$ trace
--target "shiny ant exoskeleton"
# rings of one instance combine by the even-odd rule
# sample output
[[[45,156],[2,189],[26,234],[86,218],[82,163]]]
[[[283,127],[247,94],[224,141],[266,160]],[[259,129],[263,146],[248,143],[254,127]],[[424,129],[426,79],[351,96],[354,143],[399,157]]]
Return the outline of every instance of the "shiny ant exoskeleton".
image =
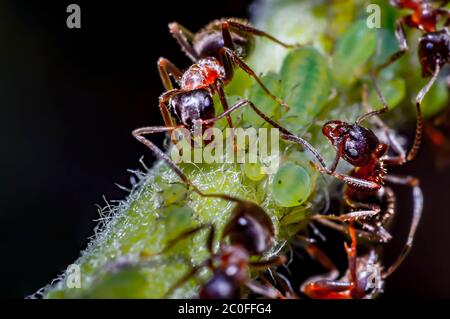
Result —
[[[324,267],[330,271],[326,274],[314,276],[308,279],[301,285],[300,289],[302,293],[311,298],[318,299],[362,299],[371,298],[382,291],[385,278],[391,274],[384,271],[378,260],[378,255],[374,249],[371,249],[368,254],[361,256],[357,256],[357,251],[356,232],[351,221],[349,230],[351,241],[350,248],[345,242],[344,245],[347,253],[348,261],[348,268],[345,274],[340,277],[338,269],[332,261],[318,248],[313,243],[308,243],[307,249],[311,256],[317,260]]]
[[[213,273],[211,278],[200,289],[199,297],[203,299],[222,299],[239,298],[243,295],[241,290],[245,286],[255,293],[271,298],[277,298],[282,297],[279,291],[269,285],[263,285],[250,279],[248,272],[250,268],[259,268],[264,269],[282,264],[285,259],[281,256],[276,256],[266,260],[252,261],[251,257],[260,257],[271,248],[274,242],[275,228],[269,215],[257,204],[234,197],[222,194],[208,194],[204,196],[219,198],[230,201],[237,203],[236,204],[229,221],[224,228],[220,240],[220,245],[218,251],[214,253],[213,244],[215,233],[215,225],[202,225],[182,233],[178,237],[171,241],[162,252],[166,251],[181,240],[196,233],[200,230],[209,227],[210,229],[207,239],[207,248],[210,254],[209,258],[199,265],[195,267],[175,283],[167,292],[167,296],[194,276],[202,267],[208,267]]]
[[[313,164],[321,173],[331,175],[345,183],[344,192],[344,202],[351,211],[338,217],[319,215],[311,217],[318,220],[335,219],[341,221],[358,221],[370,235],[382,242],[390,241],[391,235],[382,227],[395,212],[396,197],[393,189],[383,183],[388,182],[393,184],[410,186],[413,191],[413,201],[414,205],[413,216],[406,245],[398,258],[387,273],[391,273],[399,266],[411,249],[416,230],[421,217],[423,205],[423,195],[417,178],[410,176],[399,176],[386,173],[388,167],[403,165],[406,161],[405,152],[395,137],[390,134],[387,127],[378,116],[388,110],[387,104],[373,76],[373,81],[376,92],[383,105],[382,109],[369,112],[361,116],[353,123],[336,120],[326,122],[322,129],[323,134],[327,137],[337,151],[332,166],[328,167],[319,152],[309,149],[321,165]],[[363,121],[370,118],[374,119],[377,126],[385,132],[390,143],[389,145],[380,141],[373,131],[361,125]],[[336,169],[341,158],[354,167],[348,174],[337,173]],[[282,138],[298,143],[305,146],[305,142],[288,132],[282,132]],[[363,104],[367,106],[367,93],[363,90]],[[395,157],[388,155],[389,148],[396,153]]]
[[[391,5],[403,9],[408,9],[413,10],[412,14],[402,17],[397,21],[395,34],[400,47],[400,49],[389,57],[386,62],[377,67],[377,72],[390,65],[404,55],[408,48],[404,26],[417,29],[425,33],[419,38],[418,50],[419,61],[422,67],[422,77],[432,76],[428,83],[421,89],[416,98],[416,107],[417,117],[416,132],[413,146],[405,158],[410,161],[416,156],[421,143],[423,127],[423,121],[421,109],[421,104],[423,99],[435,82],[442,67],[449,62],[450,56],[450,33],[447,27],[450,23],[450,11],[443,8],[449,1],[441,1],[440,7],[435,8],[430,1],[424,0],[390,0]],[[438,20],[439,17],[446,17],[447,19],[442,30],[437,30]]]
[[[136,130],[132,133],[138,140],[142,141],[143,135],[152,133],[173,131],[177,127],[183,127],[192,132],[198,124],[204,131],[214,123],[215,109],[212,94],[217,93],[225,112],[230,109],[224,91],[224,86],[232,80],[234,73],[234,66],[236,65],[253,77],[268,95],[281,105],[288,109],[286,104],[270,92],[251,68],[242,60],[241,56],[246,56],[251,48],[254,36],[265,37],[287,48],[298,46],[286,44],[266,33],[251,26],[242,20],[231,18],[213,21],[198,33],[194,34],[177,23],[168,24],[170,31],[180,45],[182,49],[193,62],[189,69],[183,72],[167,59],[161,57],[158,62],[158,68],[162,82],[166,91],[159,97],[159,105],[166,127],[149,127]],[[179,89],[174,89],[170,76],[178,83]],[[226,116],[230,127],[233,126],[229,112]],[[171,114],[175,115],[177,122],[173,119]]]

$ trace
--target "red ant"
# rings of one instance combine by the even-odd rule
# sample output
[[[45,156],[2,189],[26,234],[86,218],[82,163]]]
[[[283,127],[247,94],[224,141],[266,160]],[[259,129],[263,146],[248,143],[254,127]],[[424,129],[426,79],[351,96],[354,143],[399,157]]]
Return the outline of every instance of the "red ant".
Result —
[[[149,127],[136,130],[132,133],[139,141],[143,142],[143,134],[172,131],[177,127],[183,127],[191,131],[199,124],[203,130],[211,127],[215,120],[215,110],[212,95],[217,92],[225,112],[229,109],[223,87],[230,82],[234,74],[234,65],[238,66],[247,73],[252,76],[268,95],[281,105],[288,109],[286,104],[270,92],[255,73],[240,57],[247,55],[253,42],[253,35],[265,37],[287,48],[299,46],[286,44],[272,36],[247,24],[242,20],[232,18],[213,21],[195,35],[176,22],[168,24],[170,31],[180,45],[182,49],[194,63],[184,73],[168,60],[161,57],[158,62],[158,68],[162,82],[166,91],[159,98],[159,105],[166,127]],[[180,88],[174,89],[170,76],[179,84]],[[230,127],[233,126],[229,112],[226,116]],[[174,122],[170,110],[178,120]],[[174,123],[179,122],[179,126]]]
[[[338,279],[339,272],[333,262],[317,247],[313,243],[308,243],[307,249],[311,256],[330,271],[325,274],[312,277],[304,282],[300,288],[301,292],[310,298],[323,299],[351,299],[372,298],[382,289],[383,281],[391,273],[383,271],[381,266],[378,261],[378,255],[372,248],[367,255],[357,257],[357,251],[356,232],[351,221],[349,232],[350,230],[351,243],[350,247],[344,243],[348,258],[348,269],[342,278]]]
[[[253,261],[249,259],[253,256],[260,257],[271,248],[274,242],[275,230],[271,219],[261,207],[254,203],[223,194],[208,194],[204,196],[221,198],[236,203],[230,219],[223,230],[218,251],[214,253],[213,244],[215,233],[215,228],[212,224],[206,242],[210,257],[199,265],[194,267],[173,285],[166,294],[167,296],[194,276],[202,267],[208,267],[213,273],[212,277],[201,288],[199,297],[203,299],[231,299],[240,298],[242,294],[241,289],[244,285],[255,293],[271,298],[281,297],[281,293],[273,287],[252,281],[248,275],[249,268],[265,268],[279,265],[284,262],[284,257],[278,256],[265,260]],[[179,241],[207,227],[207,225],[202,225],[182,233],[167,245],[163,252],[168,250]],[[229,243],[224,243],[227,238]]]
[[[332,219],[341,221],[356,220],[372,235],[382,242],[390,241],[391,235],[382,227],[385,223],[395,212],[396,197],[391,187],[384,185],[385,181],[395,184],[410,186],[413,191],[414,211],[407,242],[401,254],[387,273],[392,273],[402,262],[411,249],[416,230],[421,217],[423,206],[423,195],[417,178],[410,176],[387,175],[386,167],[403,165],[406,161],[405,152],[395,138],[389,134],[389,130],[378,116],[388,110],[388,106],[373,76],[372,78],[376,92],[383,105],[382,109],[369,112],[361,116],[353,123],[336,120],[326,122],[322,129],[323,134],[327,137],[337,151],[334,161],[329,169],[320,154],[304,141],[287,131],[279,127],[282,132],[281,138],[295,142],[307,147],[316,158],[321,165],[313,164],[321,173],[331,175],[345,183],[344,194],[344,202],[353,211],[338,217],[323,215],[312,216],[312,219],[316,219],[334,227],[334,223],[325,220]],[[381,142],[372,130],[361,126],[362,121],[372,117],[378,126],[384,131],[390,141],[390,145]],[[337,173],[336,169],[341,158],[354,167],[348,175]],[[363,103],[367,108],[367,91],[363,89]],[[398,155],[388,156],[389,147]],[[370,218],[370,222],[359,220]]]
[[[404,26],[420,30],[425,33],[419,38],[418,51],[419,61],[422,67],[422,77],[432,76],[428,83],[421,89],[416,98],[416,105],[417,119],[415,139],[412,147],[407,156],[407,160],[411,160],[416,156],[421,143],[423,127],[423,120],[421,110],[421,104],[424,97],[428,92],[436,80],[441,68],[450,60],[450,33],[447,27],[450,23],[450,11],[443,8],[449,1],[438,1],[442,2],[440,7],[436,8],[427,0],[390,0],[391,5],[403,9],[409,9],[414,10],[412,14],[402,17],[397,21],[395,34],[400,47],[400,49],[389,57],[386,62],[377,67],[377,72],[388,66],[404,55],[408,48]],[[438,16],[448,17],[444,29],[437,31]]]

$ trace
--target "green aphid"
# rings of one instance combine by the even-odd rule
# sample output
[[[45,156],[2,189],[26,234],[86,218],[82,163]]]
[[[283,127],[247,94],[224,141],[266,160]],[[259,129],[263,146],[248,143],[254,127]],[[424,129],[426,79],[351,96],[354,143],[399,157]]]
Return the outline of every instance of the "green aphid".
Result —
[[[242,167],[243,171],[248,178],[253,181],[259,181],[263,179],[266,175],[265,173],[263,164],[261,162],[251,163],[247,161],[242,165]]]
[[[281,68],[280,75],[282,87],[281,86],[280,97],[289,105],[290,109],[282,118],[282,124],[292,131],[297,133],[310,124],[316,115],[320,112],[330,96],[331,86],[331,77],[328,62],[326,58],[314,48],[310,47],[300,48],[289,53],[284,60]]]
[[[375,51],[377,42],[376,31],[367,27],[366,20],[361,20],[354,23],[344,34],[337,44],[335,53],[333,57],[333,75],[335,80],[343,87],[347,87],[354,83],[364,72],[364,67],[366,63]]]
[[[272,187],[272,197],[279,206],[286,207],[292,207],[297,206],[305,202],[313,191],[312,180],[308,171],[304,168],[296,164],[289,162],[282,164],[273,178]]]
[[[185,184],[179,183],[175,183],[177,184],[173,184],[166,188],[161,192],[161,197],[163,205],[167,207],[173,204],[183,204],[184,202],[187,198],[189,193],[187,188]]]

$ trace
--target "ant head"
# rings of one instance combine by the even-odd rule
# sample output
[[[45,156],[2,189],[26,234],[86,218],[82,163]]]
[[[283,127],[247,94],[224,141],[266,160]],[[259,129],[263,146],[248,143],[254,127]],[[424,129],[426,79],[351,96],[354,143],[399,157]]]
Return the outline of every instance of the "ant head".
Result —
[[[198,54],[200,58],[214,57],[220,61],[221,57],[220,51],[225,45],[221,28],[222,20],[215,20],[209,24],[196,34],[193,41],[194,49]],[[230,29],[231,38],[235,47],[235,53],[241,57],[246,57],[252,49],[253,45],[252,37],[245,33],[238,30]]]
[[[327,137],[336,149],[342,151],[342,156],[346,161],[354,166],[359,167],[366,165],[371,160],[372,156],[378,149],[380,142],[374,133],[370,130],[356,123],[352,124],[340,121],[330,121],[325,123],[322,129],[323,134]]]
[[[239,286],[234,282],[234,278],[225,274],[224,272],[220,271],[216,271],[213,276],[202,288],[199,295],[200,299],[236,299],[240,298],[240,290]]]
[[[427,33],[420,38],[419,43],[419,60],[422,66],[422,75],[425,77],[431,75],[435,70],[438,63],[440,67],[445,64],[449,60],[450,40],[450,35],[447,29],[445,29],[440,31]]]
[[[172,97],[170,101],[170,105],[175,114],[181,122],[188,129],[192,130],[195,121],[202,120],[206,120],[214,117],[215,111],[213,99],[209,91],[202,89],[198,89],[178,94]]]
[[[274,240],[275,230],[272,221],[265,211],[258,205],[247,201],[246,201],[242,201],[237,204],[232,214],[231,219],[223,231],[223,237],[228,236],[231,244],[233,245],[237,244],[242,246],[247,250],[250,255],[260,254],[270,248]]]

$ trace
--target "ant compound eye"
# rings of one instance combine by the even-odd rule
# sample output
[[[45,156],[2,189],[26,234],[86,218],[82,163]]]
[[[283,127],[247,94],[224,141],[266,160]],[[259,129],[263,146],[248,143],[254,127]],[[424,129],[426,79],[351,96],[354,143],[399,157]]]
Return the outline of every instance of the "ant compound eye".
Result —
[[[433,43],[429,42],[428,42],[425,47],[426,49],[426,50],[430,51],[433,50],[434,46]]]
[[[348,152],[349,156],[354,157],[358,157],[359,154],[357,150],[353,148],[349,148],[351,149],[348,149]]]
[[[283,207],[293,207],[302,204],[310,195],[313,189],[312,182],[309,172],[304,168],[293,163],[284,163],[279,169],[275,175],[272,184],[272,194],[273,198],[277,204]]]

